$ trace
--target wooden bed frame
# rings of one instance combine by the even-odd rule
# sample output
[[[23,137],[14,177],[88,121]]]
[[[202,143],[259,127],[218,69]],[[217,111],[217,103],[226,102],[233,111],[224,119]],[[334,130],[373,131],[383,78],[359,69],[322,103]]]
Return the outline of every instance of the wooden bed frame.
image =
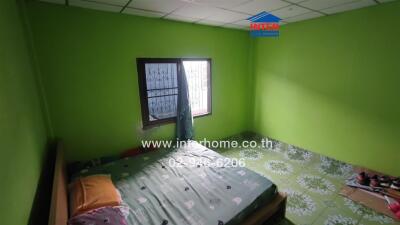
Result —
[[[68,217],[68,191],[67,187],[68,183],[68,179],[66,167],[66,163],[64,159],[63,148],[62,144],[58,142],[56,152],[56,157],[54,173],[50,211],[49,220],[49,225],[67,225]],[[273,200],[257,210],[246,218],[240,225],[252,225],[273,224],[278,221],[279,221],[285,217],[286,203],[287,198],[286,194],[279,192]]]

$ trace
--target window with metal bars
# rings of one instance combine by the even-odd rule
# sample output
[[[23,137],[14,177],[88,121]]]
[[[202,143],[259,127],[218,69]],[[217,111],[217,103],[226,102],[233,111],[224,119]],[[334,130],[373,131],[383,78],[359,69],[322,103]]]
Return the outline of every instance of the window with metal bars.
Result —
[[[182,76],[179,68],[181,59],[182,60],[188,84],[190,102],[193,116],[197,117],[211,114],[211,59],[205,58],[190,59],[170,58],[137,58],[137,64],[142,114],[143,128],[147,128],[161,124],[172,123],[176,121],[177,110],[178,90],[180,87],[178,80],[178,76]]]

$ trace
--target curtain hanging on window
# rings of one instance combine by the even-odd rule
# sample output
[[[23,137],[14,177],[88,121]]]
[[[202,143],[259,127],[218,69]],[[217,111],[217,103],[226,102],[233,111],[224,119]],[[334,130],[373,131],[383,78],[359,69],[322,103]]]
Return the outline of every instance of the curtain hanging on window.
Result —
[[[178,75],[178,82],[179,86],[178,93],[177,116],[176,126],[177,136],[177,140],[190,140],[194,138],[193,121],[191,110],[188,84],[186,75],[183,63],[183,61],[181,60],[178,67],[179,72]]]

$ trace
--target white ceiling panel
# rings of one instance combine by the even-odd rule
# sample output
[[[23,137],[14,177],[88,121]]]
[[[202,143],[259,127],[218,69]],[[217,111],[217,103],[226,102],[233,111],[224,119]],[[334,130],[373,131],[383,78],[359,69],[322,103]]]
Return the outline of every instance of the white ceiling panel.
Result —
[[[248,30],[248,27],[247,26],[243,26],[235,24],[224,24],[223,27],[236,29],[247,30]]]
[[[291,5],[281,9],[273,11],[271,13],[276,16],[282,19],[288,18],[291,17],[296,16],[310,12],[312,12],[311,10],[301,7],[295,5]]]
[[[193,22],[198,21],[198,19],[189,17],[180,16],[172,14],[170,14],[165,17],[164,18],[166,19],[180,21],[187,22],[191,22],[189,23]]]
[[[208,25],[217,26],[221,26],[226,23],[223,22],[210,20],[204,19],[205,20],[201,20],[195,23],[199,24]]]
[[[324,9],[336,6],[343,4],[349,3],[357,1],[358,0],[310,0],[303,2],[299,3],[299,5],[301,5],[311,9],[318,10]]]
[[[277,9],[290,5],[289,3],[279,0],[253,0],[253,1],[243,4],[233,8],[235,10],[241,12],[247,13],[253,15],[255,15],[261,12],[265,11],[270,12]]]
[[[172,13],[172,14],[180,16],[195,18],[199,19],[203,19],[212,15],[215,14],[219,13],[222,9],[211,7],[199,5],[189,4],[183,7],[176,10]]]
[[[308,0],[286,0],[287,2],[296,3],[307,1]]]
[[[328,14],[333,14],[346,11],[357,9],[369,6],[375,5],[377,4],[375,1],[371,0],[362,0],[360,1],[346,4],[322,10],[321,11]]]
[[[217,12],[215,12],[208,17],[206,18],[209,20],[218,21],[226,23],[230,23],[236,21],[244,19],[249,17],[249,15],[240,13],[232,12],[233,11],[223,10],[222,9]]]
[[[164,13],[151,11],[143,10],[136,9],[127,7],[123,11],[124,14],[128,14],[140,16],[149,17],[154,17],[159,18],[165,15]]]
[[[60,4],[65,4],[65,0],[40,0],[38,1],[51,3]]]
[[[104,4],[93,2],[84,1],[78,0],[69,0],[69,5],[74,6],[85,8],[86,8],[103,11],[115,12],[119,12],[121,11],[123,7]]]
[[[270,12],[275,15],[283,19],[281,25],[315,18],[327,15],[361,8],[376,5],[379,3],[391,2],[396,0],[132,0],[129,4],[129,0],[69,0],[69,5],[79,7],[103,11],[107,11],[119,13],[127,3],[129,5],[122,13],[140,16],[161,18],[192,23],[204,24],[214,26],[221,26],[229,28],[247,29],[248,31],[250,22],[245,19],[264,11]],[[65,5],[66,0],[36,0],[38,1]]]
[[[240,20],[242,21],[237,21],[232,24],[235,24],[237,25],[249,27],[250,25],[250,21],[246,20]]]
[[[188,1],[198,4],[200,4],[210,6],[215,6],[223,8],[229,8],[251,1],[251,0],[186,0]],[[187,1],[185,0],[183,0],[183,1]]]
[[[154,11],[169,13],[185,5],[186,3],[182,1],[178,0],[133,0],[129,5],[129,7],[133,8],[149,10]]]
[[[130,1],[128,0],[92,0],[90,1],[95,2],[107,4],[111,5],[124,6]]]
[[[324,16],[323,14],[316,12],[312,12],[308,13],[297,16],[285,19],[284,22],[288,22],[288,23],[300,21],[304,20],[311,19],[319,17]]]

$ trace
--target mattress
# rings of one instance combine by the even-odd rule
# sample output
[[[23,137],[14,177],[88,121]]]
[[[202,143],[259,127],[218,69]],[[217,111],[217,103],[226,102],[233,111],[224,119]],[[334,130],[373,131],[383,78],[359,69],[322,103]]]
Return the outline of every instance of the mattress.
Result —
[[[114,183],[120,192],[125,205],[131,209],[128,221],[130,225],[142,224],[147,225],[187,225],[228,225],[239,224],[250,214],[273,199],[277,193],[277,188],[270,180],[228,159],[196,142],[192,141],[184,147],[176,149],[162,149],[146,153],[135,157],[125,158],[96,167],[80,171],[79,176],[86,176],[96,174],[111,174]]]

